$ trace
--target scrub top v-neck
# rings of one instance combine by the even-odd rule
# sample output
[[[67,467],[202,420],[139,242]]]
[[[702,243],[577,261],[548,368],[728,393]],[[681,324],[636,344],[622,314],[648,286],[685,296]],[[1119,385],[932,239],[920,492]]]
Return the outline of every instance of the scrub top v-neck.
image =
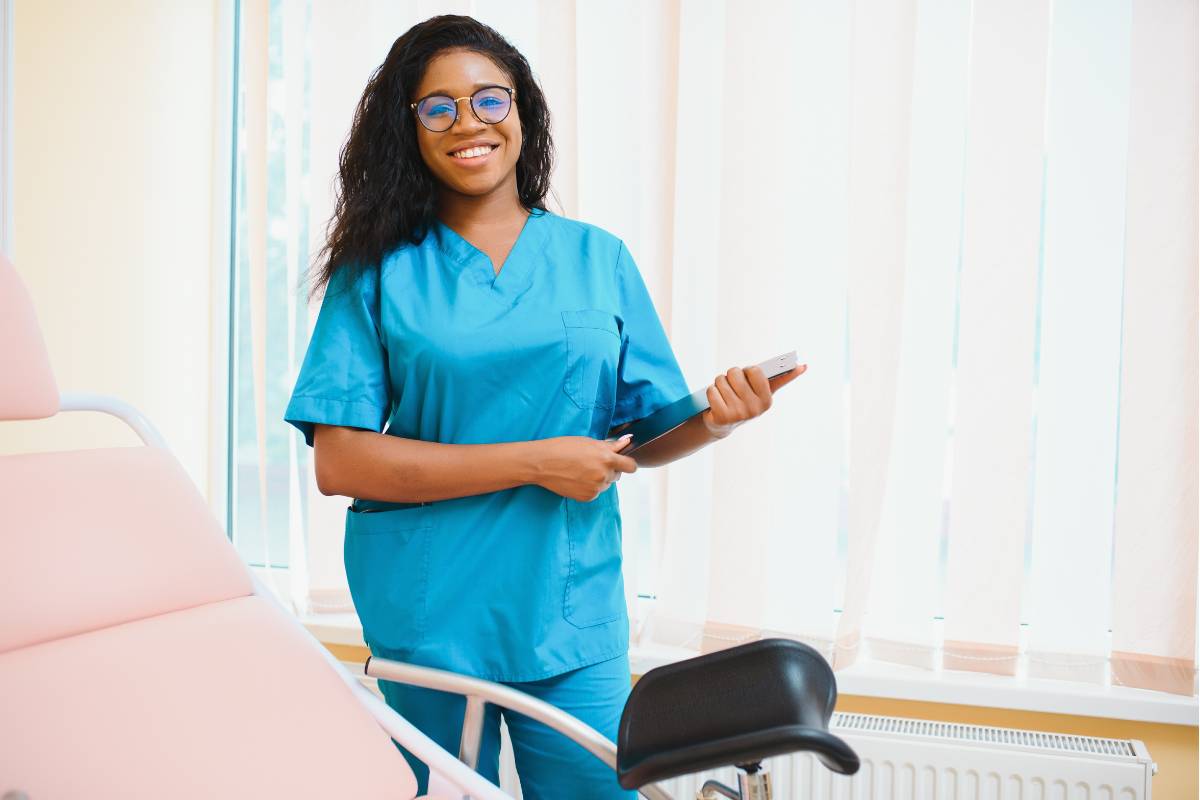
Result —
[[[529,216],[498,274],[488,256],[439,220],[418,244],[403,244],[364,269],[338,269],[331,278],[284,419],[300,430],[311,447],[314,423],[362,428],[400,437],[455,445],[527,441],[563,436],[604,438],[612,427],[647,415],[689,393],[687,385],[636,264],[621,240],[598,227],[539,210]],[[424,503],[399,503],[356,498],[345,514],[345,562],[350,590],[369,646],[380,655],[500,681],[533,681],[618,656],[628,649],[628,624],[621,571],[621,519],[615,483],[591,502],[576,501],[535,485]]]

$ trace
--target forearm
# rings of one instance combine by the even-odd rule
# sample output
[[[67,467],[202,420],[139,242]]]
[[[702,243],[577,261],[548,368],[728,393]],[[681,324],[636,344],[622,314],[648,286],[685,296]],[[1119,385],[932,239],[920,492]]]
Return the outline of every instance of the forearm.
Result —
[[[323,494],[402,503],[429,502],[498,491],[535,482],[537,441],[466,445],[437,443],[342,427],[317,425],[314,446],[318,486]]]
[[[635,451],[631,455],[637,462],[639,467],[658,467],[687,456],[706,446],[727,436],[728,432],[720,436],[713,434],[704,423],[702,415],[697,414],[667,434]]]

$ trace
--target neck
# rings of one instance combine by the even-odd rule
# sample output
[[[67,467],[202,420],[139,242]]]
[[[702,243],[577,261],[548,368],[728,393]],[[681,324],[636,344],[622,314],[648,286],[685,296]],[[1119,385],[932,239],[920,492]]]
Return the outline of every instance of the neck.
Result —
[[[439,192],[436,211],[440,220],[448,226],[457,230],[499,228],[506,228],[522,224],[529,213],[520,205],[514,180],[511,185],[503,184],[487,194],[474,196],[443,189]]]

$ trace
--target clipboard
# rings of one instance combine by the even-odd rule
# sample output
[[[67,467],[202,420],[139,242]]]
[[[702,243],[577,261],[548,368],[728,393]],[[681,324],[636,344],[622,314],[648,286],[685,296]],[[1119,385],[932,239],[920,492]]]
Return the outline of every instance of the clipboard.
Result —
[[[675,429],[693,417],[710,409],[706,388],[694,392],[647,416],[632,423],[621,435],[632,434],[629,444],[618,452],[623,455],[628,455]],[[757,364],[768,379],[790,371],[797,367],[797,351],[791,351]]]

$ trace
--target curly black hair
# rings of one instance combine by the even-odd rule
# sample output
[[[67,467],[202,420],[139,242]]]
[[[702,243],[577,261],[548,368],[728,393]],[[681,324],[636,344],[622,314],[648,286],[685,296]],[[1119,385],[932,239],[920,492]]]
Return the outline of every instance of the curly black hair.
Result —
[[[509,76],[518,99],[523,142],[515,169],[519,201],[526,210],[545,210],[544,199],[549,190],[554,157],[549,107],[525,57],[492,28],[468,16],[439,15],[413,26],[393,43],[383,63],[372,74],[357,106],[350,133],[340,152],[339,173],[334,212],[326,228],[326,242],[315,256],[309,299],[326,284],[337,269],[350,268],[358,271],[380,262],[384,254],[405,242],[420,243],[435,221],[436,182],[419,152],[415,119],[409,105],[430,61],[445,50],[461,49],[477,52],[489,58]]]

